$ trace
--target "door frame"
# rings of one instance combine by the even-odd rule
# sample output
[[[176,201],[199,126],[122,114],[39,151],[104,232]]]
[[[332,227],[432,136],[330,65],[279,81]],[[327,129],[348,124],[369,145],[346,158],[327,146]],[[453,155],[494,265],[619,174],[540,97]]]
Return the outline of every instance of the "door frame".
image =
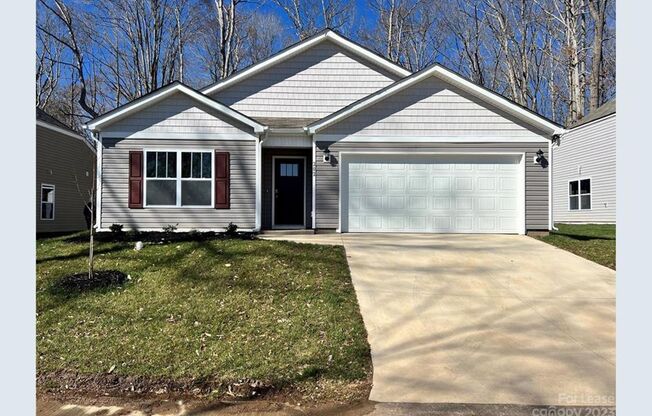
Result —
[[[338,224],[337,233],[348,232],[348,230],[342,230],[342,219],[344,212],[348,217],[348,168],[346,178],[343,176],[343,168],[345,161],[345,156],[351,157],[368,155],[373,156],[479,156],[520,156],[518,176],[519,176],[519,212],[518,219],[519,223],[518,230],[518,234],[522,235],[526,235],[526,217],[525,213],[526,207],[526,152],[512,151],[477,151],[463,152],[455,151],[451,152],[443,151],[427,151],[423,152],[407,151],[370,151],[339,151],[338,176],[339,193],[338,198]],[[346,197],[346,208],[344,209],[344,205],[343,196]],[[343,190],[346,182],[345,193]],[[551,200],[547,202],[551,205]]]
[[[307,157],[303,156],[291,155],[287,156],[281,155],[273,155],[272,158],[272,196],[271,194],[272,202],[271,219],[272,229],[304,229],[306,226],[306,189]],[[294,159],[303,160],[303,173],[302,186],[303,194],[302,203],[303,220],[302,224],[290,225],[281,224],[277,225],[275,217],[276,203],[275,192],[276,162],[277,159]]]

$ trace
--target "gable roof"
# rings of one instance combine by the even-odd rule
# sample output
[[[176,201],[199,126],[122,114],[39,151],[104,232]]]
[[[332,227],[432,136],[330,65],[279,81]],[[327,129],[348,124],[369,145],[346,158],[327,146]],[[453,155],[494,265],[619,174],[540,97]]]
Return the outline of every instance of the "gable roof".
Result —
[[[581,126],[608,116],[616,113],[616,98],[613,98],[585,116],[572,124],[567,128],[572,129]]]
[[[468,93],[512,115],[525,123],[543,131],[550,135],[559,134],[564,131],[562,126],[503,96],[488,89],[478,85],[457,73],[439,64],[435,64],[422,70],[395,82],[307,126],[306,130],[308,134],[314,134],[346,118],[411,86],[432,76],[436,77],[455,86]]]
[[[36,125],[56,132],[75,139],[80,140],[92,151],[96,151],[95,147],[90,143],[88,139],[65,124],[38,107],[36,109]]]
[[[182,93],[199,102],[231,118],[251,127],[255,133],[263,133],[267,128],[255,120],[205,95],[178,81],[173,82],[126,104],[116,108],[88,122],[84,127],[93,131],[101,131],[101,128],[140,110],[164,99],[169,96],[178,92]]]
[[[384,57],[341,35],[331,29],[325,29],[318,33],[294,44],[261,61],[231,75],[215,83],[201,89],[202,94],[211,94],[237,83],[249,77],[286,60],[324,41],[328,40],[348,51],[390,72],[403,77],[410,75],[410,71],[390,61]]]

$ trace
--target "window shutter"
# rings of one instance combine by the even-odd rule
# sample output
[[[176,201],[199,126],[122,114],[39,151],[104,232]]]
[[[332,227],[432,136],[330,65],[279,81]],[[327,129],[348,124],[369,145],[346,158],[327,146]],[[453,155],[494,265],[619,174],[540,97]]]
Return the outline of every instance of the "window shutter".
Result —
[[[129,151],[129,193],[128,204],[129,208],[143,208],[143,151]]]
[[[230,154],[227,152],[221,152],[215,151],[215,209],[230,209]]]

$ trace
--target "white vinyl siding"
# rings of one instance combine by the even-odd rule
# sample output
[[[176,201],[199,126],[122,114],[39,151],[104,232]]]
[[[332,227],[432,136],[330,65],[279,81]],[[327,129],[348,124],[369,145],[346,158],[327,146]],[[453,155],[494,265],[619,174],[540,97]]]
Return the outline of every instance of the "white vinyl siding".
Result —
[[[449,138],[468,138],[472,140],[480,141],[484,138],[542,139],[542,134],[512,117],[451,85],[434,77],[430,77],[371,106],[321,131],[318,136],[324,140],[339,140],[343,138],[349,140],[360,138],[400,137],[406,141],[426,137]]]
[[[553,214],[555,222],[582,223],[615,223],[616,219],[616,117],[614,113],[613,115],[588,123],[571,130],[562,136],[559,146],[553,146]],[[591,178],[591,209],[571,210],[569,200],[569,182],[586,178]]]
[[[301,53],[212,95],[217,100],[252,117],[280,117],[318,119],[330,114],[390,84],[399,78],[348,52],[330,41],[324,41]]]
[[[227,117],[213,109],[207,108],[185,94],[178,92],[135,113],[113,123],[102,130],[103,137],[125,138],[196,139],[254,140],[255,136],[251,128]]]

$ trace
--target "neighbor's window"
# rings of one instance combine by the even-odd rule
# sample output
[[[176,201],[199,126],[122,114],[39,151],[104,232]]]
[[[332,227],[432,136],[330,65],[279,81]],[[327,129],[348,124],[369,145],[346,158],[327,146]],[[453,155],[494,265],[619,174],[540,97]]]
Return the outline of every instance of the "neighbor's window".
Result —
[[[41,184],[41,213],[40,218],[43,220],[54,220],[55,189],[54,185]]]
[[[212,152],[192,152],[146,151],[146,206],[211,206],[213,195],[213,168]]]
[[[569,206],[570,210],[586,210],[591,209],[591,184],[590,179],[580,179],[582,180],[569,181]]]

